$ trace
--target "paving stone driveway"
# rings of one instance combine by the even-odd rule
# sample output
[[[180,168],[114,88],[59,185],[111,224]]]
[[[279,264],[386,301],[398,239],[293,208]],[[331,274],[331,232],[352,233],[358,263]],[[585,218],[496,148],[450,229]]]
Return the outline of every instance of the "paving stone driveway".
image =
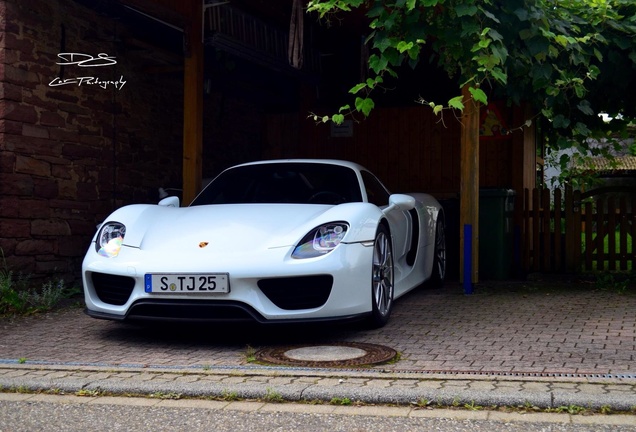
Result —
[[[79,307],[33,317],[0,321],[0,362],[20,361],[65,364],[134,365],[169,367],[188,367],[245,366],[248,351],[274,345],[290,345],[344,341],[372,343],[391,347],[401,354],[400,360],[392,364],[376,366],[376,369],[418,372],[438,371],[467,372],[485,374],[625,374],[636,375],[636,293],[621,294],[614,290],[602,290],[590,283],[580,282],[572,284],[550,282],[551,289],[539,281],[495,284],[477,287],[475,295],[465,296],[456,283],[439,290],[420,288],[396,302],[391,321],[383,329],[369,330],[358,325],[257,327],[211,324],[143,327],[93,319],[85,316]]]

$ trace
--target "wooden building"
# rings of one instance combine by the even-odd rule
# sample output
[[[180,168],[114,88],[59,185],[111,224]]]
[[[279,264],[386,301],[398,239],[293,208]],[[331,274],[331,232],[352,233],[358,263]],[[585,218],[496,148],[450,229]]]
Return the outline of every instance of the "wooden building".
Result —
[[[395,90],[377,94],[377,107],[368,119],[354,118],[341,127],[316,123],[310,114],[331,114],[347,101],[347,90],[365,76],[362,16],[354,16],[329,27],[304,13],[293,17],[293,0],[243,0],[221,1],[145,0],[0,0],[0,246],[10,268],[44,277],[59,273],[68,279],[78,279],[82,259],[96,225],[113,209],[129,203],[158,201],[158,188],[183,189],[186,202],[198,191],[204,178],[210,178],[234,163],[270,158],[312,157],[349,159],[363,164],[379,175],[393,192],[425,191],[450,202],[459,200],[462,177],[461,157],[462,123],[451,111],[435,117],[428,107],[415,102],[420,95],[443,102],[460,91],[456,83],[434,68],[403,73],[400,82],[386,83]],[[519,193],[535,186],[536,149],[534,127],[521,127],[531,115],[528,109],[499,103],[481,111],[481,124],[493,121],[489,112],[496,112],[496,122],[514,133],[497,135],[485,128],[479,145],[479,187],[511,188]],[[459,238],[459,221],[448,226],[449,238]],[[290,52],[289,38],[301,40],[303,49]]]

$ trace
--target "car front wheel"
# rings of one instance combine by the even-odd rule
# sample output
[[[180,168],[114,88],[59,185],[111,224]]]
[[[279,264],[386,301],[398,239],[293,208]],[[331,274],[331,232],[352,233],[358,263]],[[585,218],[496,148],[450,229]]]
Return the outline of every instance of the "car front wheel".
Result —
[[[388,321],[392,309],[394,292],[394,268],[391,239],[387,229],[384,225],[380,225],[377,232],[373,248],[372,277],[372,311],[370,319],[370,325],[375,328],[383,327]]]

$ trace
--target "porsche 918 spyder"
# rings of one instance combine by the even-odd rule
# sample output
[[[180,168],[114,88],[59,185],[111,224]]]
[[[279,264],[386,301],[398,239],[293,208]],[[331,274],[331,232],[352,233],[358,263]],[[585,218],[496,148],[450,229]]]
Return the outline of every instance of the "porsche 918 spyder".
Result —
[[[113,212],[99,227],[85,256],[82,271],[87,315],[97,318],[115,320],[250,321],[278,323],[366,319],[371,326],[381,327],[389,320],[394,300],[427,281],[442,284],[445,276],[445,242],[443,209],[435,198],[425,193],[391,194],[375,176],[360,165],[346,161],[299,159],[254,162],[231,167],[220,174],[202,190],[189,206],[180,208],[179,197],[166,197],[156,205],[146,204],[127,205]]]

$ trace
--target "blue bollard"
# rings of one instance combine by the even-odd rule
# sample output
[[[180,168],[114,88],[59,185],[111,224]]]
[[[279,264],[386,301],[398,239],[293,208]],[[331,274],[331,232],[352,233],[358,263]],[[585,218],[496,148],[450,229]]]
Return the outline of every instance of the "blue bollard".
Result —
[[[473,294],[472,273],[472,225],[468,224],[464,224],[464,260],[463,283],[464,292],[467,296]]]

